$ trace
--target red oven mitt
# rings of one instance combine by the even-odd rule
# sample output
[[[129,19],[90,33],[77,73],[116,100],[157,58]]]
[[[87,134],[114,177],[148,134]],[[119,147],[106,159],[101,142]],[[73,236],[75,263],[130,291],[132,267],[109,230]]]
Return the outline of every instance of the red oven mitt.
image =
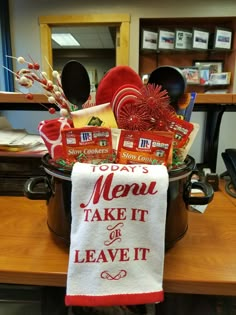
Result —
[[[62,140],[62,138],[61,131],[66,128],[70,128],[73,127],[73,123],[71,119],[64,118],[64,117],[54,119],[41,121],[38,126],[39,133],[45,144],[53,160],[54,159],[55,160],[63,157]]]
[[[132,85],[139,89],[143,87],[143,83],[140,77],[132,68],[128,66],[121,65],[113,68],[108,71],[101,80],[98,86],[96,93],[96,105],[98,105],[106,103],[111,103],[113,97],[117,90],[122,86],[126,84]]]

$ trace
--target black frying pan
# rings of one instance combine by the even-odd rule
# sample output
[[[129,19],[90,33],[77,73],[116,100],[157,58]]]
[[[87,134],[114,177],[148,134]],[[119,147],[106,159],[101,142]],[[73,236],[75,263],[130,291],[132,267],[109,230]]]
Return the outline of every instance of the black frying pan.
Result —
[[[90,94],[90,82],[88,74],[86,70],[82,64],[77,61],[73,60],[72,60],[68,62],[67,62],[63,68],[61,76],[61,80],[62,88],[66,97],[69,101],[71,103],[78,106],[78,109],[81,109],[83,104],[86,102]]]
[[[172,66],[161,66],[157,68],[150,74],[149,78],[148,83],[156,85],[160,85],[162,86],[162,90],[167,90],[172,105],[176,105],[178,100],[185,92],[187,84],[186,80],[180,69],[176,67]]]

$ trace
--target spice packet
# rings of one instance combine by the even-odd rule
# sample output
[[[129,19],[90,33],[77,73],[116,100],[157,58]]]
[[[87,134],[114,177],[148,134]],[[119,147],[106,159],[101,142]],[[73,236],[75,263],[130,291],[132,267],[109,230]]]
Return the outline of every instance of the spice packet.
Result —
[[[189,136],[188,140],[185,145],[186,146],[183,146],[180,150],[181,159],[184,160],[189,152],[196,137],[200,128],[200,125],[196,123],[192,123],[194,122],[190,123],[193,125],[193,129]]]
[[[157,164],[168,165],[171,161],[172,152],[173,144],[173,134],[169,132],[165,133],[161,132],[141,131],[121,130],[119,142],[118,146],[117,159],[117,163],[122,164]]]
[[[113,128],[117,128],[117,125],[115,117],[111,107],[110,103],[106,103],[104,104],[98,105],[71,112],[71,114],[73,122],[75,128],[78,128],[86,126],[93,126]]]
[[[175,149],[180,149],[184,147],[187,143],[189,140],[190,135],[193,130],[194,127],[193,124],[187,121],[181,119],[176,116],[177,117],[172,117],[172,119],[168,124],[168,129],[169,131],[174,133],[174,142],[173,144]]]
[[[159,136],[163,136],[169,138],[171,142],[170,148],[169,149],[169,153],[167,159],[167,165],[171,165],[172,164],[173,154],[173,142],[174,134],[172,132],[166,131],[154,131],[152,132],[157,132]]]
[[[103,161],[109,162],[113,155],[112,142],[111,129],[103,127],[85,127],[81,128],[71,128],[62,130],[62,141],[64,157],[68,162],[72,162],[79,161],[81,162],[97,164]]]

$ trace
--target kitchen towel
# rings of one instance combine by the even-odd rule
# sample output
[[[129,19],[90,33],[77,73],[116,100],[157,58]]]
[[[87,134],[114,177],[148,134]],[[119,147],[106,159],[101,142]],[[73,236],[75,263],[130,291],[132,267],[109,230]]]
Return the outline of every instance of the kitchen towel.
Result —
[[[62,135],[61,132],[64,129],[73,127],[73,123],[71,119],[69,119],[62,117],[61,117],[49,120],[44,120],[39,123],[38,128],[39,133],[44,142],[44,143],[47,148],[52,159],[59,159],[63,157]]]
[[[70,248],[65,301],[67,306],[101,306],[147,304],[163,301],[163,274],[164,252],[165,226],[167,202],[168,174],[166,167],[162,165],[149,165],[141,164],[137,165],[107,164],[96,165],[76,162],[73,167],[71,177],[72,182],[71,205],[72,216]]]

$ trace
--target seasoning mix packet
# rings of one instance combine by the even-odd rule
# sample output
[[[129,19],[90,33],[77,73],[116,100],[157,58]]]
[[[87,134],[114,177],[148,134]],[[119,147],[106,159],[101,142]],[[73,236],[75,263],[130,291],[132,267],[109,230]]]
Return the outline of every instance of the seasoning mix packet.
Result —
[[[194,128],[193,124],[187,121],[181,119],[176,116],[177,117],[172,117],[172,119],[168,124],[168,130],[174,134],[174,144],[173,142],[174,148],[179,149],[183,148],[187,143],[189,140],[190,135]]]
[[[122,164],[156,164],[167,165],[172,162],[173,139],[173,134],[170,132],[162,133],[164,132],[139,131],[125,130],[121,130],[118,146],[117,157],[117,163]]]
[[[62,137],[63,151],[64,157],[67,161],[71,162],[78,161],[86,163],[90,163],[97,164],[103,161],[107,162],[112,158],[113,154],[112,142],[111,129],[103,127],[83,127],[81,128],[70,128],[62,130]]]

